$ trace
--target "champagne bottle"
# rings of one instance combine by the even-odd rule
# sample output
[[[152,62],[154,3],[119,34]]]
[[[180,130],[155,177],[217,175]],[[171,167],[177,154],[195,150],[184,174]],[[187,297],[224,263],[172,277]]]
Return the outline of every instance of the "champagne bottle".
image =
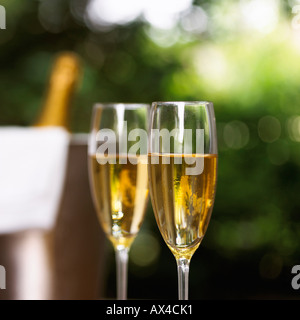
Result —
[[[44,105],[43,105],[41,114],[35,126],[54,126],[63,127],[69,130],[69,109],[71,100],[77,86],[80,74],[80,61],[77,55],[71,52],[63,52],[55,59],[49,79],[48,90],[46,94]]]
[[[69,52],[62,52],[55,59],[50,73],[48,85],[41,112],[37,122],[33,125],[36,127],[60,127],[70,131],[69,124],[69,116],[71,101],[79,81],[81,68],[80,67],[80,59],[75,53]],[[45,290],[43,299],[54,299],[58,296],[57,289],[57,283],[55,279],[57,278],[57,265],[62,263],[61,258],[55,250],[58,241],[57,226],[53,229],[45,232],[41,231],[38,234],[40,246],[43,246],[44,261],[41,262],[40,269],[42,269],[47,276],[44,279],[40,280]]]

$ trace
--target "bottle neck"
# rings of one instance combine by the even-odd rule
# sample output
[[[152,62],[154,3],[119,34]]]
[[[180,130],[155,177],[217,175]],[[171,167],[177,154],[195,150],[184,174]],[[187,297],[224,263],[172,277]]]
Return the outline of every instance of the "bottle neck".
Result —
[[[41,115],[35,126],[57,126],[69,129],[69,109],[71,101],[73,95],[78,81],[79,73],[79,62],[76,55],[68,53],[62,53],[56,60],[53,67],[50,78],[49,85]]]

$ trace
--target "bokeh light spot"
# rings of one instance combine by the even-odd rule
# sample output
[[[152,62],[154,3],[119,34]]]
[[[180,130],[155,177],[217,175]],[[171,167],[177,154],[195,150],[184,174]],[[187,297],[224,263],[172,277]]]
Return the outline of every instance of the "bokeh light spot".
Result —
[[[279,4],[278,0],[263,0],[265,1],[257,0],[241,0],[240,2],[241,12],[244,23],[245,26],[250,29],[254,29],[262,33],[268,33],[274,30],[278,22],[279,16]]]
[[[191,8],[186,11],[183,15],[181,20],[181,24],[184,30],[188,32],[199,34],[207,30],[208,21],[208,17],[206,13],[201,7],[197,6],[192,6]]]
[[[289,136],[292,141],[300,142],[300,116],[292,116],[292,117],[288,119],[287,124],[287,129]]]
[[[120,25],[129,23],[142,16],[148,23],[154,27],[162,29],[171,29],[176,25],[180,18],[179,13],[189,8],[192,4],[192,0],[163,0],[165,1],[157,0],[129,0],[125,1],[121,0],[90,0],[86,12],[86,18],[94,27],[98,26],[101,30],[101,26]]]
[[[226,124],[223,130],[223,138],[225,143],[229,148],[238,149],[245,147],[249,141],[249,131],[248,127],[244,122],[238,121],[233,121]]]
[[[140,232],[136,240],[133,244],[131,249],[130,258],[132,263],[139,267],[146,267],[155,263],[157,260],[160,254],[160,245],[157,239],[151,233],[147,232]]]
[[[282,270],[283,263],[282,259],[278,254],[268,253],[267,252],[262,258],[259,265],[259,271],[262,278],[269,279],[276,279],[280,274]]]
[[[258,134],[262,141],[269,143],[273,142],[279,139],[279,138],[281,134],[281,125],[278,119],[273,116],[264,116],[259,120],[258,125]]]
[[[66,11],[64,7],[60,5],[60,1],[59,0],[55,0],[49,1],[42,0],[39,6],[38,17],[41,24],[44,29],[49,32],[54,33],[59,33],[63,30]]]

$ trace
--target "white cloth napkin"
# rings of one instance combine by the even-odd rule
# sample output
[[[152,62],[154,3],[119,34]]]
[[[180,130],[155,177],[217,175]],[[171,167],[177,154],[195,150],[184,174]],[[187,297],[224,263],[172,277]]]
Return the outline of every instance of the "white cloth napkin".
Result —
[[[9,233],[36,228],[49,230],[54,226],[60,203],[61,196],[63,189],[67,160],[70,137],[69,133],[62,128],[54,127],[29,128],[13,127],[2,127],[0,130],[0,233]]]

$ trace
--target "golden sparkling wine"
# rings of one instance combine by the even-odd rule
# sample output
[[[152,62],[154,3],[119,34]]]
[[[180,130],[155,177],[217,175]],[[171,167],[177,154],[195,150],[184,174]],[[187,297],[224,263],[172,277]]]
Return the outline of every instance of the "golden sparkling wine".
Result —
[[[200,244],[206,231],[210,218],[213,207],[216,186],[217,164],[217,155],[212,154],[206,155],[184,155],[159,155],[157,164],[152,163],[149,167],[150,181],[150,189],[153,208],[158,226],[163,237],[168,246],[176,258],[185,258],[190,259]],[[186,168],[192,168],[196,165],[191,164],[195,157],[204,162],[203,173],[196,175],[186,175]],[[151,157],[154,156],[150,154],[148,160],[151,164]]]
[[[143,220],[147,204],[148,194],[148,185],[147,156],[140,156],[116,157],[116,164],[99,164],[95,155],[90,156],[90,163],[92,187],[92,191],[97,211],[98,217],[103,228],[115,248],[121,246],[129,248],[140,228]],[[127,164],[120,163],[121,157],[123,162],[126,157]]]

